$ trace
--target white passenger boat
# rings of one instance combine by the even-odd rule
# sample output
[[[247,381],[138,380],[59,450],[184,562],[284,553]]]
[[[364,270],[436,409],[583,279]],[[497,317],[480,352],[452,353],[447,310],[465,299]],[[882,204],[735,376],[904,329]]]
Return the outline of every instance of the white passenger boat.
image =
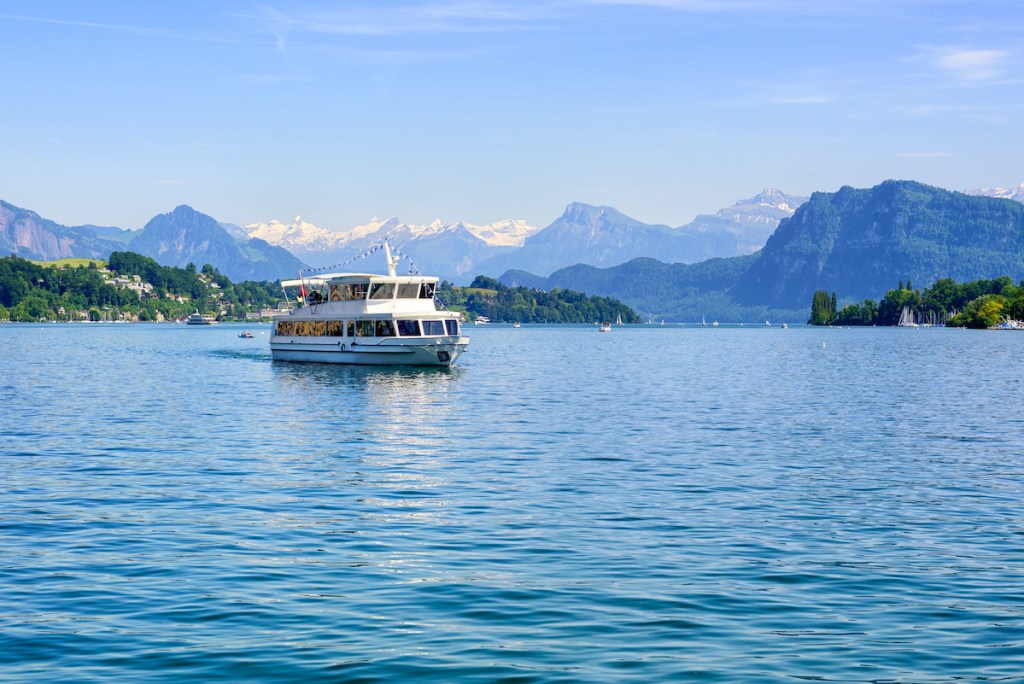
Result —
[[[341,273],[320,275],[281,282],[287,301],[289,289],[299,288],[302,299],[285,314],[274,317],[270,343],[273,360],[368,365],[451,366],[468,346],[469,338],[461,336],[460,313],[436,309],[435,297],[438,278],[418,275],[397,276],[395,270],[398,258],[393,258],[390,246],[386,241],[383,246],[389,274]]]
[[[215,316],[204,314],[200,314],[197,310],[194,313],[190,315],[186,321],[188,325],[212,325],[217,323]]]

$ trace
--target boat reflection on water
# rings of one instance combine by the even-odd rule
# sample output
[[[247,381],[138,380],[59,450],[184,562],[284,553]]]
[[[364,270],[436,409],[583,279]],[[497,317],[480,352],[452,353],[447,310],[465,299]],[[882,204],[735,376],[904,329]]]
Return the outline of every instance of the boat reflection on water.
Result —
[[[445,417],[452,415],[456,392],[461,384],[465,371],[457,366],[357,366],[334,364],[272,364],[273,375],[281,381],[277,390],[284,405],[299,407],[287,429],[301,433],[305,431],[327,431],[337,434],[339,443],[358,439],[365,457],[387,454],[433,453],[446,444]]]

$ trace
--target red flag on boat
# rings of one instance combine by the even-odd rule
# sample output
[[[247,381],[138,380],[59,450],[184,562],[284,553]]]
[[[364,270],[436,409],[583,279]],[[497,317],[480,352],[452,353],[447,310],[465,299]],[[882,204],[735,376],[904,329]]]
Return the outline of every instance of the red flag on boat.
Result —
[[[307,292],[302,279],[302,274],[300,269],[299,273],[300,285],[300,293],[303,299],[305,299],[307,295]]]

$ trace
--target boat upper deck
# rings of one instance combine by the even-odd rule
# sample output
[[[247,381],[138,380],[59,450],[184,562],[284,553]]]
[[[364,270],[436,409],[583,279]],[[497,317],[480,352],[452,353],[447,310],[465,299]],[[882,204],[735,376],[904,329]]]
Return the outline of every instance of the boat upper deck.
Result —
[[[300,288],[305,290],[305,300],[301,296],[294,300],[286,298],[290,305],[298,305],[290,310],[289,315],[307,317],[326,317],[362,314],[395,315],[423,315],[432,314],[438,317],[451,317],[452,313],[437,310],[434,299],[438,278],[432,276],[410,275],[404,276],[355,273],[334,273],[281,282],[286,292],[288,288]]]

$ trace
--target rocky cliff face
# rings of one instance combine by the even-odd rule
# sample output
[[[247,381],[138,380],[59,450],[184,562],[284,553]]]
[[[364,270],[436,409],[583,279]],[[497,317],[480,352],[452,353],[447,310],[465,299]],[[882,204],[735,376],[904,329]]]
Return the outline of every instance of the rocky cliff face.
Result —
[[[102,229],[91,226],[84,226],[76,228],[64,226],[43,218],[34,212],[16,207],[0,200],[0,252],[7,256],[12,254],[22,258],[47,261],[73,257],[80,257],[104,259],[115,249],[123,248],[124,244],[115,237],[125,232],[118,229]],[[106,237],[98,235],[100,231],[106,232]]]

